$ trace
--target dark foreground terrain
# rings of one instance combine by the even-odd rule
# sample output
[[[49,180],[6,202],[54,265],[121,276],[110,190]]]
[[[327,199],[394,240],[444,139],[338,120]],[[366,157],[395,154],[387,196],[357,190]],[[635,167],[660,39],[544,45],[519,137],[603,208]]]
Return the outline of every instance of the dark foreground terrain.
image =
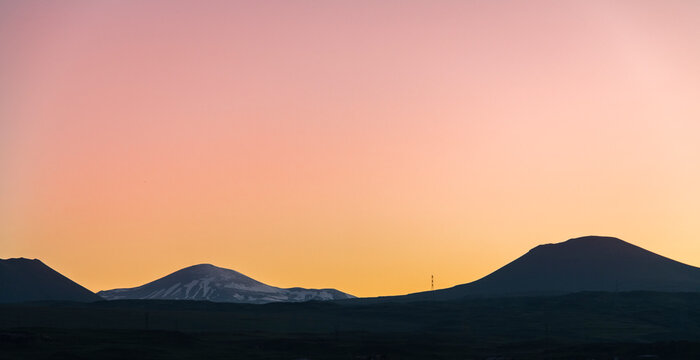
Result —
[[[678,293],[630,292],[626,293],[580,293],[566,296],[459,300],[447,302],[393,303],[355,305],[351,303],[312,303],[252,305],[178,301],[117,301],[86,304],[68,303],[0,304],[0,359],[612,359],[700,359],[700,294]]]

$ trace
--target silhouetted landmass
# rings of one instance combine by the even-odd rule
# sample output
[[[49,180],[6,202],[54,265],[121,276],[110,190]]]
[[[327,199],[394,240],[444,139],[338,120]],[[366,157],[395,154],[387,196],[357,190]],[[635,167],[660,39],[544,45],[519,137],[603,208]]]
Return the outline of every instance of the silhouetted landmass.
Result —
[[[541,245],[534,248],[524,255],[489,275],[476,281],[446,289],[399,296],[351,300],[360,302],[449,300],[467,297],[490,297],[536,295],[553,295],[587,291],[650,291],[673,292],[700,292],[700,268],[687,265],[656,254],[616,238],[610,237],[588,236],[572,239],[562,243]]]
[[[208,264],[199,264],[182,269],[159,279],[139,287],[101,291],[97,294],[108,300],[133,299],[180,300],[204,300],[218,302],[253,303],[284,302],[296,302],[316,300],[334,300],[355,298],[353,296],[334,289],[306,289],[298,287],[285,289],[267,285],[233,270],[218,267]]]
[[[90,302],[104,300],[100,297],[52,269],[37,259],[33,260],[21,258],[0,260],[0,302],[18,302],[35,301],[58,300]]]
[[[65,302],[37,302],[0,305],[0,359],[289,359],[525,359],[606,359],[610,360],[653,359],[700,359],[700,269],[665,258],[615,238],[584,237],[558,244],[542,245],[481,280],[447,289],[396,297],[332,301],[284,302],[257,304],[180,300],[118,300],[87,303]],[[219,280],[200,281],[177,276],[158,286],[156,294],[167,286],[171,293],[182,286],[201,289],[187,295],[214,294],[207,286]],[[209,266],[194,267],[208,280],[218,268]],[[250,289],[265,285],[245,277],[253,282],[238,281],[239,287]],[[238,273],[223,275],[238,279]]]
[[[624,292],[620,293],[588,292],[560,296],[538,297],[512,297],[434,302],[363,304],[355,305],[330,302],[280,303],[262,305],[219,303],[196,301],[116,301],[81,304],[76,303],[8,304],[0,306],[0,358],[164,359],[231,358],[260,359],[494,359],[498,357],[518,359],[640,359],[695,359],[700,353],[700,293]]]

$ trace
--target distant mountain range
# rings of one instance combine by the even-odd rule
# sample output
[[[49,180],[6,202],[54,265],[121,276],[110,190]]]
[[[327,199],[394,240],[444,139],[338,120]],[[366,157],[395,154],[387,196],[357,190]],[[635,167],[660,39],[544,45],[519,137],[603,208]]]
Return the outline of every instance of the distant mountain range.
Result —
[[[188,300],[205,300],[217,302],[258,303],[281,302],[298,302],[314,300],[338,300],[355,298],[353,296],[334,289],[279,288],[264,284],[233,270],[218,267],[208,264],[201,264],[185,268],[159,279],[138,287],[101,291],[97,294],[108,300],[131,299]]]
[[[14,258],[4,260],[0,259],[0,302],[53,301],[68,301],[89,302],[100,301],[102,298],[57,272],[37,259]]]
[[[357,299],[353,296],[334,289],[281,288],[267,285],[235,271],[206,264],[191,266],[139,287],[101,291],[96,295],[37,260],[19,259],[0,260],[0,302],[15,302],[57,300],[90,302],[102,300],[137,299],[181,300],[205,300],[217,302],[254,303],[285,302],[298,302],[314,300],[340,300],[358,303],[450,300],[471,297],[498,297],[556,295],[587,291],[624,292],[629,291],[700,292],[700,269],[674,261],[613,237],[588,236],[559,243],[537,246],[519,258],[485,277],[476,281],[446,289],[397,296]]]
[[[470,297],[491,297],[545,295],[556,295],[586,291],[624,292],[628,291],[691,292],[700,292],[700,268],[687,265],[656,254],[614,237],[588,236],[573,239],[560,243],[537,246],[519,258],[494,272],[476,281],[446,289],[423,292],[400,296],[357,299],[364,302],[387,301],[415,301],[448,300]]]

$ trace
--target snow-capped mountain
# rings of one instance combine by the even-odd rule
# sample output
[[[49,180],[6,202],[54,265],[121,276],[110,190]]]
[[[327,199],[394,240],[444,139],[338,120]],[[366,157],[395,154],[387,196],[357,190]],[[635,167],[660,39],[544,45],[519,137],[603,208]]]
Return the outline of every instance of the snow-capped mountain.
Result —
[[[199,264],[182,269],[157,280],[138,287],[101,291],[97,294],[108,300],[131,299],[191,300],[205,300],[217,302],[256,303],[283,302],[300,302],[314,300],[334,300],[355,298],[353,296],[334,289],[279,288],[262,283],[233,270],[218,267],[208,264]]]

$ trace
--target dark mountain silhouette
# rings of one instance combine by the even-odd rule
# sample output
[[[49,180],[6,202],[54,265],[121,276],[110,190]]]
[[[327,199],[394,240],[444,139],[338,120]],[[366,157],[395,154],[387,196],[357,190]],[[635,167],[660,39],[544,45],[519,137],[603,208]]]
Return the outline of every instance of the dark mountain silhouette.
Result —
[[[104,300],[95,294],[52,269],[37,259],[14,258],[4,260],[0,259],[0,302],[55,301],[69,301],[90,302]]]
[[[572,239],[561,243],[541,245],[534,248],[524,255],[487,276],[474,282],[440,290],[417,293],[401,296],[373,298],[374,301],[402,301],[447,300],[469,297],[498,297],[502,296],[555,295],[586,291],[651,291],[674,292],[700,292],[700,268],[687,265],[656,254],[634,245],[613,237],[588,236]]]
[[[315,300],[334,300],[355,298],[353,296],[334,289],[279,288],[264,284],[233,270],[218,267],[208,264],[201,264],[185,268],[159,279],[139,287],[101,291],[99,295],[108,300],[133,299],[188,300],[205,300],[217,302],[256,303],[283,302],[297,302]]]

